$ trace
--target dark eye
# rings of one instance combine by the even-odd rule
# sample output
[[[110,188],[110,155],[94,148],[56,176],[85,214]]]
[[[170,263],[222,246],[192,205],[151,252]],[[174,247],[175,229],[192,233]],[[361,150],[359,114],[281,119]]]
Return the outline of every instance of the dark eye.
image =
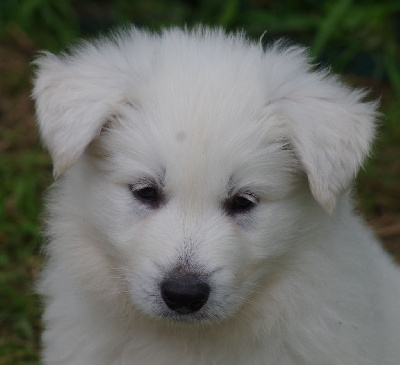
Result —
[[[139,201],[144,204],[148,205],[153,208],[157,208],[161,203],[161,195],[157,187],[148,185],[146,186],[137,186],[131,185],[130,188],[134,197]]]
[[[241,193],[235,195],[229,199],[225,202],[224,207],[225,211],[230,215],[242,214],[248,212],[256,206],[258,202],[258,198],[250,193]]]

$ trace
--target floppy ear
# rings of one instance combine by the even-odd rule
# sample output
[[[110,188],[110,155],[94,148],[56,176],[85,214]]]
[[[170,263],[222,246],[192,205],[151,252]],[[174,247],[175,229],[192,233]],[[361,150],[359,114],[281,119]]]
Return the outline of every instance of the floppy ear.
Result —
[[[376,102],[364,102],[365,91],[350,89],[331,76],[327,76],[326,72],[307,72],[298,72],[299,78],[291,81],[296,92],[291,95],[289,93],[278,101],[285,116],[288,121],[289,136],[294,150],[303,168],[307,175],[311,191],[316,200],[322,205],[327,212],[332,213],[338,197],[351,183],[369,151],[374,136],[377,104]]]
[[[122,99],[124,80],[120,72],[103,58],[96,49],[92,48],[75,55],[63,55],[59,57],[49,53],[44,53],[33,63],[38,67],[32,95],[36,103],[36,113],[42,139],[49,151],[53,160],[54,172],[55,177],[61,174],[77,160],[91,141],[100,134],[102,127],[113,113]]]

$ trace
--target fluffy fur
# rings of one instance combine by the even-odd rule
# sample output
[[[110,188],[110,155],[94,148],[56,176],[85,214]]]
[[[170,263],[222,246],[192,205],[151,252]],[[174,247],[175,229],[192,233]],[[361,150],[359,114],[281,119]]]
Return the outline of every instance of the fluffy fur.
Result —
[[[400,274],[369,231],[355,215],[348,188],[369,150],[374,133],[377,104],[364,101],[365,92],[350,89],[328,73],[311,67],[304,49],[277,43],[264,50],[241,35],[200,28],[190,31],[172,28],[157,35],[133,28],[90,43],[82,43],[60,57],[45,52],[36,62],[38,69],[33,93],[41,135],[52,157],[57,180],[48,196],[48,260],[39,288],[45,298],[43,363],[54,365],[176,365],[236,364],[257,365],[392,365],[400,363]],[[188,273],[210,287],[209,297],[203,307],[190,313],[178,313],[169,307],[161,294],[162,282],[173,274],[179,279]],[[150,190],[158,199],[137,196]]]

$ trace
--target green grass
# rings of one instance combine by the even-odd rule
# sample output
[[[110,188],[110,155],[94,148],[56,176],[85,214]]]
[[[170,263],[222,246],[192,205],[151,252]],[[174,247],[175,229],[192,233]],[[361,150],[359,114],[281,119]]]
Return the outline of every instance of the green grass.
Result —
[[[33,284],[39,272],[40,267],[39,248],[42,240],[39,231],[43,191],[50,181],[49,158],[38,146],[27,146],[27,149],[21,147],[9,153],[0,153],[0,302],[0,364],[36,364],[39,346],[40,326],[39,318],[41,306],[38,297],[34,293]],[[10,141],[23,138],[23,130],[14,135],[15,129],[1,128],[0,141],[5,137]]]
[[[42,192],[48,181],[48,160],[41,151],[32,151],[22,154],[5,154],[0,156],[1,195],[0,218],[0,326],[0,364],[33,364],[37,358],[39,333],[40,304],[33,290],[33,282],[39,272],[40,262],[38,257],[41,238],[38,231]]]
[[[39,298],[34,294],[33,286],[41,267],[40,247],[42,239],[40,232],[43,193],[52,180],[50,159],[40,147],[33,120],[33,110],[29,95],[31,73],[28,65],[35,51],[44,48],[58,51],[81,35],[90,35],[130,21],[155,28],[168,24],[194,24],[200,22],[213,25],[222,25],[230,29],[242,27],[257,40],[266,29],[265,43],[282,36],[310,46],[312,52],[320,61],[332,64],[334,71],[351,74],[352,84],[374,88],[378,97],[382,93],[382,111],[386,114],[371,158],[357,180],[357,192],[360,199],[360,210],[377,228],[383,222],[400,222],[400,107],[397,101],[400,96],[400,58],[397,20],[400,13],[400,2],[396,0],[353,0],[323,1],[311,0],[300,2],[292,0],[270,2],[266,1],[223,0],[219,1],[147,0],[97,2],[90,0],[73,1],[33,0],[2,0],[0,4],[0,365],[38,364],[41,307]],[[397,234],[382,237],[394,254],[399,253],[400,229]]]
[[[377,138],[370,158],[367,162],[364,168],[360,172],[357,182],[358,193],[364,214],[370,217],[377,216],[384,214],[393,214],[398,215],[400,211],[400,108],[396,99],[394,98],[385,103],[381,109],[384,115],[379,128]],[[400,243],[400,234],[398,239]]]
[[[29,99],[31,71],[28,64],[32,54],[25,49],[20,49],[11,45],[0,45],[0,246],[0,364],[37,364],[40,338],[40,317],[41,307],[39,299],[34,292],[34,282],[38,275],[41,263],[39,252],[42,239],[40,234],[42,202],[43,192],[51,181],[51,170],[49,158],[39,145],[37,133],[33,121],[33,109]]]

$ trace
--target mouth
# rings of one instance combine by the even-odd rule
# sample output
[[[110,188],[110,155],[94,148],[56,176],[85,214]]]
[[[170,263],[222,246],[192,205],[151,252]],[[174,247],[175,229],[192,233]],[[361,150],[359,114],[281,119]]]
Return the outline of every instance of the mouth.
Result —
[[[191,325],[189,324],[204,325],[214,323],[220,321],[221,319],[220,317],[207,311],[201,311],[196,313],[178,314],[175,312],[169,310],[165,310],[160,313],[160,317],[163,319],[173,323],[186,324]]]

